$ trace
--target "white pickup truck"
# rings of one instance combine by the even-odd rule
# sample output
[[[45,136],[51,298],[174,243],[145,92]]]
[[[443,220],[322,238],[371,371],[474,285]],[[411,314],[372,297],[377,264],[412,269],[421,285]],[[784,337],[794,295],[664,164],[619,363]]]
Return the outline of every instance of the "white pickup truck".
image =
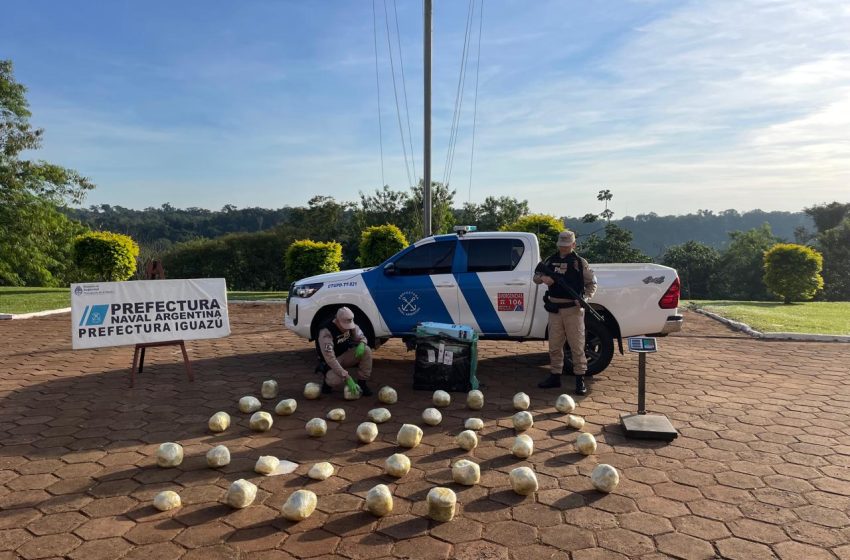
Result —
[[[332,317],[340,306],[349,306],[373,348],[391,337],[410,337],[418,323],[429,321],[472,326],[482,339],[543,340],[547,338],[548,314],[542,305],[546,286],[531,282],[535,267],[541,259],[537,238],[534,234],[521,232],[477,232],[464,235],[452,234],[424,238],[391,257],[379,266],[318,275],[296,281],[290,288],[284,322],[286,327],[310,341],[316,338],[319,326]],[[614,339],[623,354],[622,338],[640,335],[662,336],[680,330],[683,318],[678,314],[679,280],[675,269],[655,264],[590,264],[597,276],[598,290],[591,303],[604,319],[602,323],[586,314],[586,349],[589,375],[597,373],[608,367],[614,353]],[[571,373],[570,353],[566,352],[565,373]]]

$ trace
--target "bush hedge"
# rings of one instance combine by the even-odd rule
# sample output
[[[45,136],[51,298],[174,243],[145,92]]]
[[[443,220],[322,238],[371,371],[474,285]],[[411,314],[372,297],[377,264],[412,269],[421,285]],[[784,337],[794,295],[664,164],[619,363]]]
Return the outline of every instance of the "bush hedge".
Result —
[[[302,278],[324,273],[339,271],[342,258],[342,245],[337,242],[318,242],[310,240],[300,240],[292,243],[286,251],[285,261],[286,275],[288,281],[293,282]]]
[[[94,231],[77,236],[74,241],[74,261],[80,272],[84,281],[123,281],[132,277],[136,270],[137,263],[136,258],[139,254],[139,248],[135,241],[129,236],[112,232]]]
[[[360,253],[359,262],[362,267],[371,267],[379,264],[409,245],[408,241],[402,232],[397,226],[390,224],[367,227],[362,233],[360,243]]]
[[[770,291],[781,297],[786,304],[796,301],[810,300],[823,288],[824,282],[821,274],[823,259],[820,253],[813,249],[802,245],[779,243],[770,248],[764,255],[764,265],[765,271],[764,282]]]

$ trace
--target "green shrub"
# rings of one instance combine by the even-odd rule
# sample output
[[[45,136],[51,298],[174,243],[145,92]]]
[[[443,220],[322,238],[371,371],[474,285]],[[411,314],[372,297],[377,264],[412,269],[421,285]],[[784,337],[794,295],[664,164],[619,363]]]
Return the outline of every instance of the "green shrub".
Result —
[[[300,240],[292,243],[286,251],[285,259],[286,275],[290,282],[318,274],[339,271],[342,258],[342,245],[337,242],[318,242],[310,240]]]
[[[818,291],[822,289],[824,284],[821,274],[823,259],[820,253],[811,248],[802,245],[777,243],[764,254],[764,282],[770,291],[783,298],[784,303],[788,304],[795,300],[799,301],[812,299]]]
[[[160,255],[167,278],[210,278],[225,277],[229,290],[245,290],[252,291],[281,290],[286,288],[285,275],[281,265],[288,239],[273,232],[231,234],[211,239],[200,239],[178,244]]]
[[[137,265],[136,258],[139,253],[139,247],[131,237],[121,234],[109,232],[87,232],[79,236],[74,241],[74,261],[86,281],[125,281],[134,275]]]
[[[383,262],[388,258],[408,246],[408,242],[404,235],[397,226],[390,224],[379,226],[372,226],[365,229],[362,233],[360,243],[360,254],[359,261],[361,266],[366,267],[375,266]]]
[[[506,225],[501,228],[502,231],[514,231],[536,233],[540,248],[541,256],[545,258],[553,254],[557,251],[556,245],[559,233],[564,230],[563,222],[551,215],[539,214],[530,214],[520,218],[514,222]]]

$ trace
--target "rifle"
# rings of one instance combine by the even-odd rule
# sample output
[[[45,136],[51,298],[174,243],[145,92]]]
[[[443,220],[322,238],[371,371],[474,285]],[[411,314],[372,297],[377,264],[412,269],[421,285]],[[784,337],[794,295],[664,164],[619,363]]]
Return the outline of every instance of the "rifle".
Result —
[[[535,273],[537,273],[548,276],[554,280],[558,286],[568,292],[573,299],[579,301],[580,306],[593,316],[597,321],[604,322],[604,317],[597,312],[587,301],[584,296],[579,295],[574,289],[568,285],[562,275],[557,274],[550,266],[541,261],[535,268]]]

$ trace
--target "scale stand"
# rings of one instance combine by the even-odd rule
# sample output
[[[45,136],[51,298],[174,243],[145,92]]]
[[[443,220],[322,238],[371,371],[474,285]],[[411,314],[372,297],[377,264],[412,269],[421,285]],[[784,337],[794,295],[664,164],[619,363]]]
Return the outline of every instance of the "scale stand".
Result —
[[[677,437],[678,433],[665,415],[647,414],[645,404],[646,398],[646,354],[657,351],[656,339],[651,337],[630,337],[628,341],[628,351],[639,353],[638,402],[638,414],[621,414],[621,423],[625,431],[626,437],[641,439],[647,439],[671,441]]]

